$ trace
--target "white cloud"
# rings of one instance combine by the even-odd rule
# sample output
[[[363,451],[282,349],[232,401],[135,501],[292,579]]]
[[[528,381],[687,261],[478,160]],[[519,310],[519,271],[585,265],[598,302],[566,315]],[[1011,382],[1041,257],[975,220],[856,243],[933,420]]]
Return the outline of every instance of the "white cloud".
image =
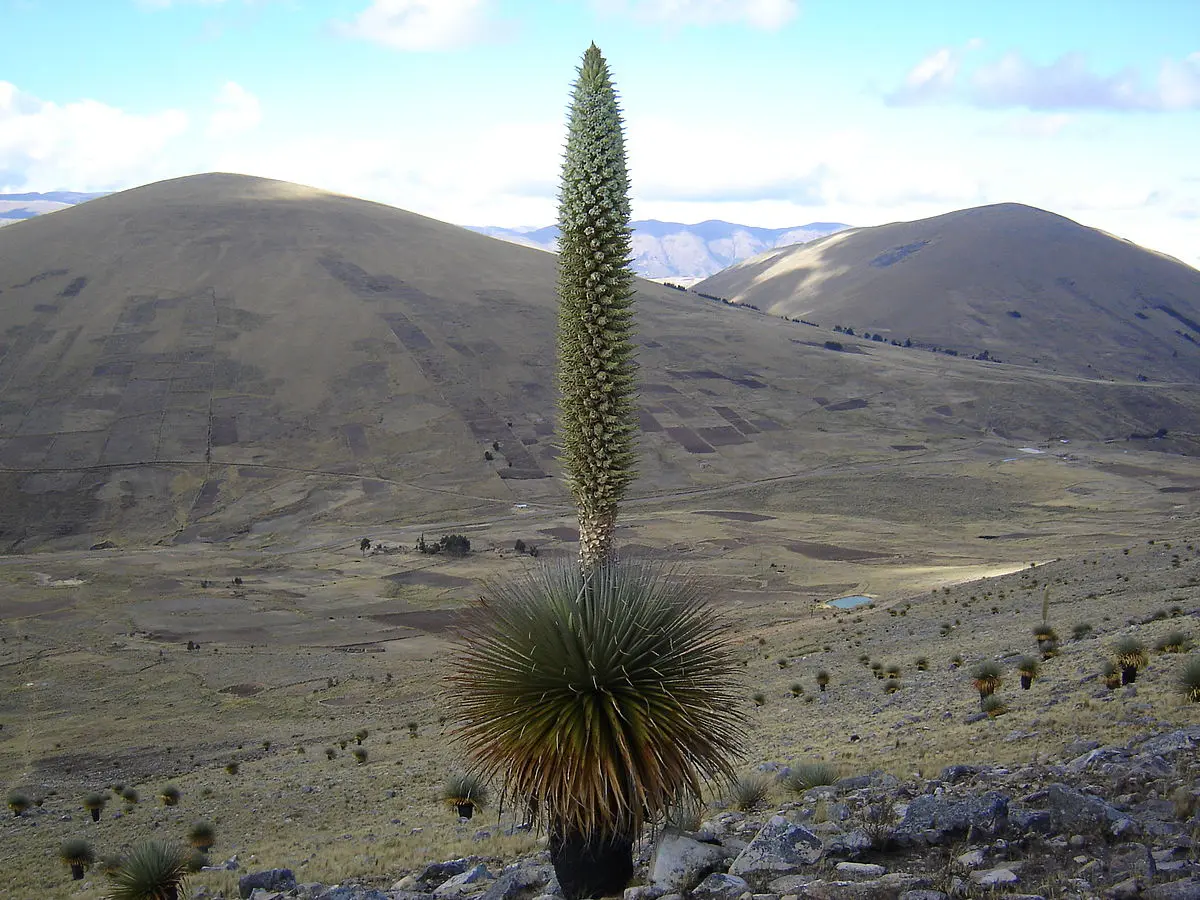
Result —
[[[255,96],[235,82],[229,81],[222,86],[216,98],[216,108],[210,116],[206,134],[212,138],[225,138],[252,130],[261,120],[261,108],[258,100]]]
[[[752,27],[771,31],[778,30],[795,18],[799,11],[799,0],[593,0],[593,7],[603,13],[627,15],[641,22],[673,26],[702,26],[736,24],[741,23]]]
[[[375,0],[351,21],[334,23],[334,30],[343,36],[372,42],[403,51],[434,51],[452,49],[482,40],[487,34],[487,17],[493,0]]]
[[[133,114],[88,98],[59,105],[20,91],[12,83],[0,82],[0,191],[65,189],[99,190],[146,181],[145,174],[161,163],[162,148],[188,128],[188,116],[177,109],[142,115]]]
[[[974,41],[962,48],[942,47],[922,59],[908,72],[902,85],[885,97],[889,104],[898,106],[958,102],[981,108],[1024,108],[1036,111],[1095,110],[1169,111],[1200,108],[1200,52],[1179,60],[1167,59],[1162,62],[1157,80],[1148,85],[1138,70],[1129,67],[1109,76],[1092,72],[1083,53],[1067,52],[1049,64],[1036,64],[1017,52],[1010,52],[997,59],[965,70],[966,51],[977,49],[981,45]]]

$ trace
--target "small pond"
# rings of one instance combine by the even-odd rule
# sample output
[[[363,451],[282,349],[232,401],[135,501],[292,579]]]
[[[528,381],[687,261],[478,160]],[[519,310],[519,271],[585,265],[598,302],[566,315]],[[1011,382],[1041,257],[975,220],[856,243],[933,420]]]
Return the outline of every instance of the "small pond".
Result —
[[[839,609],[850,609],[869,604],[874,602],[873,598],[860,595],[852,595],[828,601],[826,605],[832,607]]]

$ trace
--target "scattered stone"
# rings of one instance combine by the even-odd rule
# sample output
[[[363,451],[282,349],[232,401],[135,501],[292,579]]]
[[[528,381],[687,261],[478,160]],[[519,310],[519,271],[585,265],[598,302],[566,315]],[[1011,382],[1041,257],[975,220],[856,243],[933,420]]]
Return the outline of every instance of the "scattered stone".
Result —
[[[239,878],[239,893],[243,900],[250,900],[255,890],[272,891],[285,891],[295,889],[297,885],[292,870],[285,868],[280,868],[244,875]]]
[[[835,869],[838,875],[848,878],[863,879],[873,879],[884,875],[886,871],[882,865],[850,862],[841,862],[836,865]]]
[[[822,851],[822,841],[809,830],[793,823],[783,816],[777,815],[772,817],[745,849],[740,853],[728,869],[730,875],[743,877],[752,882],[763,883],[780,875],[793,874],[819,861]]]
[[[1005,868],[995,868],[988,870],[971,873],[971,879],[975,884],[986,887],[995,887],[1016,884],[1019,880],[1018,876],[1011,869]]]
[[[691,893],[692,900],[738,900],[744,895],[752,894],[750,886],[743,878],[730,874],[714,873],[705,878]]]

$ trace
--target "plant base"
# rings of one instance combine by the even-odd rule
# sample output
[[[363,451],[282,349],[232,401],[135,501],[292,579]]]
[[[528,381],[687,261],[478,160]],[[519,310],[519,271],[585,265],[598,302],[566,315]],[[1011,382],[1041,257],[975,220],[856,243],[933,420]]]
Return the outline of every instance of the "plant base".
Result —
[[[463,803],[461,804],[456,804],[457,812],[460,818],[467,819],[471,819],[473,815],[474,804],[470,803]]]
[[[606,835],[586,836],[574,833],[564,835],[552,830],[549,843],[550,857],[564,897],[568,900],[621,895],[633,875],[632,838],[620,835]]]

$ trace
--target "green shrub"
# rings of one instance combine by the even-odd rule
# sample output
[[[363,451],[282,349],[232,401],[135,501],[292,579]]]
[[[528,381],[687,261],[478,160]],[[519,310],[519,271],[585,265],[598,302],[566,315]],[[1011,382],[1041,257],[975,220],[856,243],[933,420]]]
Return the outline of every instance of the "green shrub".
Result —
[[[176,787],[172,785],[167,785],[159,791],[159,798],[164,806],[176,806],[179,802],[182,796],[180,790]]]
[[[1091,634],[1093,630],[1093,626],[1089,623],[1077,623],[1072,630],[1072,636],[1074,640],[1080,640],[1085,638]]]
[[[356,746],[352,752],[354,757],[358,764],[365,764],[368,758],[368,752],[366,748]]]
[[[131,806],[138,804],[140,797],[138,791],[131,787],[128,787],[121,791],[120,794],[125,803]]]

